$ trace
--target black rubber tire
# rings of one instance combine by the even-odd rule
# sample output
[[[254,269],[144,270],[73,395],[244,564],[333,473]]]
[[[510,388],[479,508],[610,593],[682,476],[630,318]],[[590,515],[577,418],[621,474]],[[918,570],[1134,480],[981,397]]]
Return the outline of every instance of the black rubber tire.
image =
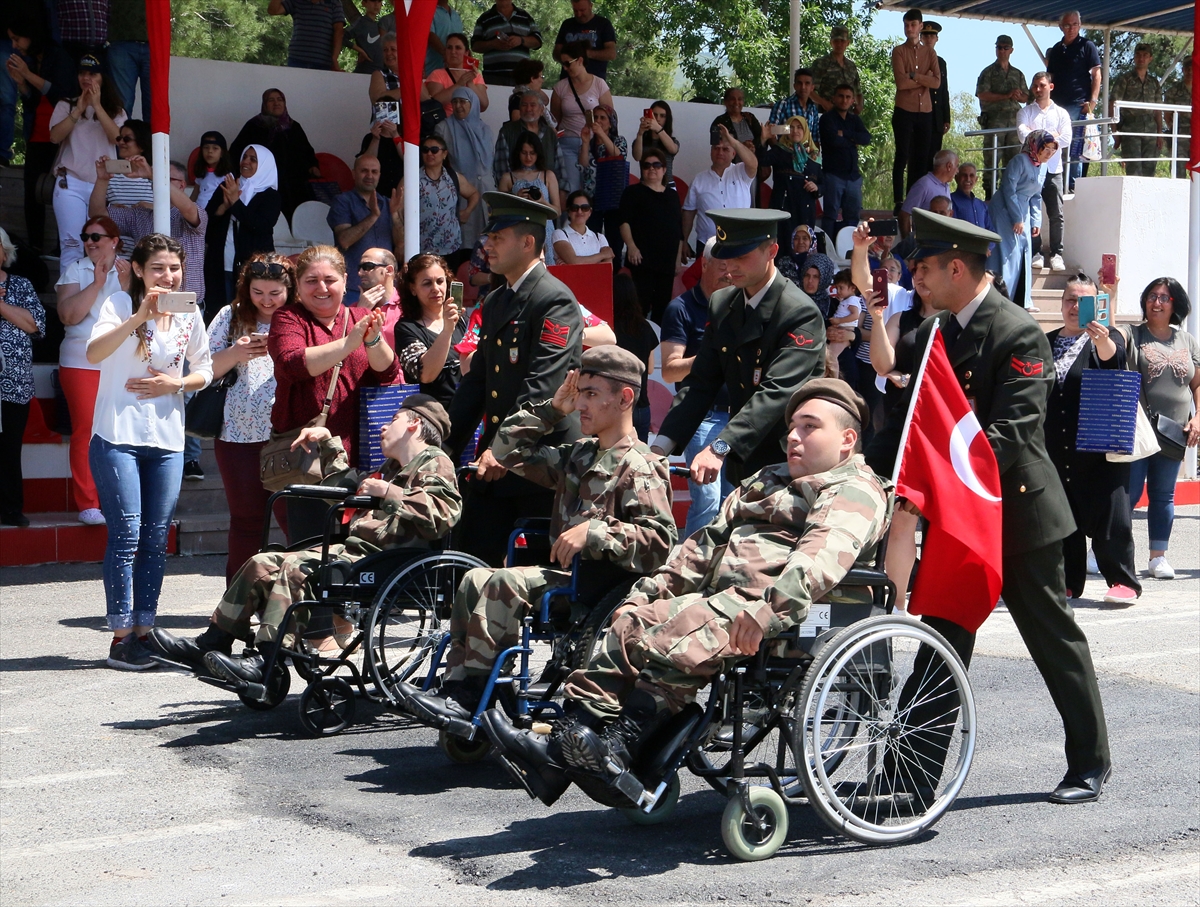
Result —
[[[299,717],[301,725],[311,737],[336,736],[353,723],[356,707],[355,691],[348,681],[340,677],[322,677],[309,684],[301,696],[299,704]]]
[[[443,753],[452,761],[458,764],[473,764],[483,760],[492,751],[492,744],[486,735],[479,729],[474,740],[469,741],[462,737],[450,733],[443,728],[439,733],[438,744]]]
[[[672,776],[668,787],[649,813],[634,807],[618,809],[622,815],[634,825],[643,826],[651,826],[659,824],[670,819],[674,812],[680,796],[681,785],[678,773]]]
[[[570,670],[585,669],[609,625],[612,614],[628,596],[631,589],[637,578],[631,578],[621,582],[601,598],[588,614],[583,622],[581,634],[570,654],[568,666]]]
[[[287,696],[290,686],[291,674],[283,660],[279,659],[275,664],[272,674],[268,681],[267,690],[267,698],[264,702],[239,693],[239,697],[245,706],[255,711],[270,711],[282,703]]]

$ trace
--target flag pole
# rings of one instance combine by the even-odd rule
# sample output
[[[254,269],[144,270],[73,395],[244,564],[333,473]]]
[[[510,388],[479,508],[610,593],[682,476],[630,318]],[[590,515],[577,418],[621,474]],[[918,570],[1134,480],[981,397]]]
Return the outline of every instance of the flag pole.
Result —
[[[891,478],[893,486],[897,483],[911,425],[913,415],[929,357],[934,343],[941,326],[935,322],[929,336],[912,388],[908,410],[906,415],[900,440],[894,470]]]

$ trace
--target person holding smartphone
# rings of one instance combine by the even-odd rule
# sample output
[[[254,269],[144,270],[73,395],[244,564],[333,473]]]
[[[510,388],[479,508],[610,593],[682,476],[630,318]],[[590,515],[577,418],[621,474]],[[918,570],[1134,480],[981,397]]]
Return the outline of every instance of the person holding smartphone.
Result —
[[[468,320],[462,316],[462,286],[456,282],[457,294],[451,292],[452,273],[444,259],[433,254],[418,254],[405,265],[401,287],[402,318],[395,326],[395,348],[408,383],[418,383],[421,391],[448,407],[461,379],[459,355],[454,346],[464,340]]]
[[[182,315],[161,313],[157,305],[160,295],[181,289],[186,256],[178,241],[158,233],[143,237],[132,252],[129,290],[116,292],[103,301],[85,351],[88,362],[101,368],[88,458],[108,530],[103,570],[108,626],[114,633],[106,663],[120,670],[144,670],[155,667],[144,641],[155,621],[165,564],[167,540],[183,473],[184,427],[184,393],[205,388],[212,379],[212,363],[203,318],[197,313]],[[183,375],[186,360],[191,374]]]

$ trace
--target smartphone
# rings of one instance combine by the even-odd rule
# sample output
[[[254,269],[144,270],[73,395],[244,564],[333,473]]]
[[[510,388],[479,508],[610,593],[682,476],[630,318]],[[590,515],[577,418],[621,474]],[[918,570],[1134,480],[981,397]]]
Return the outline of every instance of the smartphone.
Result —
[[[594,125],[594,115],[593,110],[589,109],[584,111],[584,117],[586,125],[590,127]]]
[[[710,146],[716,146],[722,144],[722,137],[718,126],[714,126],[710,128]]]
[[[110,159],[105,161],[105,169],[108,174],[130,174],[132,171],[132,166],[129,161],[120,159]]]
[[[649,119],[653,119],[653,112],[651,108],[645,108],[643,112],[644,118]]]
[[[1078,297],[1078,319],[1080,329],[1085,328],[1090,322],[1095,321],[1108,327],[1112,326],[1108,294],[1099,294],[1095,296],[1090,295]]]
[[[1116,258],[1115,254],[1103,254],[1101,267],[1099,275],[1100,282],[1111,287],[1116,283]]]
[[[270,335],[265,332],[253,332],[249,335],[252,340],[257,341],[266,341]]]
[[[156,307],[160,313],[186,314],[198,312],[196,293],[192,292],[169,292],[158,295]]]
[[[872,270],[872,289],[877,299],[886,303],[888,299],[888,278],[889,276],[887,268],[880,268]]]
[[[454,302],[461,312],[463,304],[463,284],[457,280],[450,283],[450,297]]]
[[[774,124],[773,130],[775,137],[790,136],[790,126],[786,124]]]
[[[873,220],[868,225],[868,234],[873,237],[890,236],[897,236],[899,231],[898,219],[894,218],[889,219]]]

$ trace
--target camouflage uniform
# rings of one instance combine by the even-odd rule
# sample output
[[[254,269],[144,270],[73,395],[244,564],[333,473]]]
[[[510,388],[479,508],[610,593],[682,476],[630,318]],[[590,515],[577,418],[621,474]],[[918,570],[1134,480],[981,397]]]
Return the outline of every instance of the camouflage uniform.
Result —
[[[1126,175],[1155,176],[1159,129],[1152,111],[1122,109],[1120,122],[1114,126],[1114,130],[1120,137],[1120,153],[1123,158],[1150,158],[1150,160],[1133,160],[1125,163]],[[1161,85],[1148,71],[1144,80],[1138,78],[1136,70],[1131,69],[1112,79],[1109,94],[1111,100],[1150,103],[1160,103]],[[1142,133],[1147,135],[1130,135],[1126,133]]]
[[[525,406],[507,418],[498,430],[492,449],[499,462],[531,482],[556,490],[550,539],[584,521],[590,525],[581,559],[584,563],[605,562],[631,574],[647,574],[661,567],[677,539],[667,463],[631,433],[607,450],[600,450],[594,437],[555,447],[538,444],[544,435],[554,432],[561,418],[549,401]],[[524,566],[497,569],[477,568],[467,573],[456,594],[450,623],[451,645],[446,659],[448,680],[462,680],[467,674],[489,672],[498,652],[517,642],[523,617],[547,588],[568,584],[570,572],[552,567]]]
[[[846,84],[852,87],[856,97],[862,94],[860,78],[856,65],[847,57],[840,66],[831,53],[815,59],[810,67],[814,81],[814,93],[832,104],[834,91],[839,84]]]
[[[1191,106],[1192,102],[1191,82],[1177,78],[1164,89],[1163,103]],[[1189,139],[1181,139],[1176,146],[1175,155],[1184,158],[1176,163],[1176,177],[1187,179],[1187,160],[1189,153]],[[1191,113],[1178,113],[1178,135],[1183,136],[1191,136]],[[1164,112],[1164,121],[1169,130],[1174,113]],[[1166,148],[1170,151],[1169,138]]]
[[[1023,105],[1019,101],[1009,99],[1001,101],[980,101],[979,123],[982,129],[1014,127],[1014,131],[997,135],[997,144],[1002,147],[999,153],[1000,161],[996,162],[989,136],[984,144],[983,175],[985,188],[991,184],[987,177],[989,171],[994,173],[995,186],[999,185],[1003,169],[1019,150],[1019,141],[1015,128],[1017,115]],[[1029,85],[1022,71],[1011,65],[1005,70],[996,60],[981,72],[977,80],[976,95],[985,92],[1007,94],[1016,89],[1028,90]]]
[[[768,466],[742,484],[726,500],[716,520],[686,540],[678,553],[656,575],[640,580],[626,603],[636,607],[614,621],[589,667],[569,675],[565,695],[603,716],[615,716],[634,683],[654,696],[660,707],[678,711],[720,670],[728,653],[728,628],[739,612],[748,612],[770,638],[803,621],[812,602],[824,600],[853,565],[870,566],[888,525],[892,509],[891,485],[869,469],[861,455],[856,455],[827,472],[792,481],[785,465]],[[837,600],[870,601],[869,590],[840,587]]]
[[[379,476],[392,484],[379,509],[354,514],[349,525],[349,535],[344,544],[332,544],[329,550],[330,558],[353,562],[381,550],[403,546],[423,548],[448,534],[461,515],[462,500],[457,487],[453,463],[441,450],[430,445],[403,468],[394,460],[386,460]],[[249,638],[251,616],[260,614],[257,642],[274,641],[286,610],[296,602],[312,596],[306,584],[321,562],[320,548],[293,552],[264,552],[254,555],[238,570],[211,619],[219,628],[239,638]],[[356,485],[370,475],[351,469],[340,439],[336,436],[319,444],[325,484],[344,483]]]

